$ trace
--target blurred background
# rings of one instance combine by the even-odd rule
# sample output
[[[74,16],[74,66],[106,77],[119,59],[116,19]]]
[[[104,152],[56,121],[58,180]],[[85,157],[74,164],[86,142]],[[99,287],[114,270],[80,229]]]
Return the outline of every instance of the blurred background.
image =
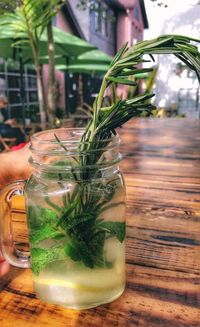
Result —
[[[20,139],[16,142],[16,137],[12,137],[12,132],[0,132],[2,143],[1,150],[21,143],[22,139],[26,142],[32,133],[45,128],[65,126],[85,126],[89,119],[93,102],[98,92],[103,76],[109,68],[109,64],[116,52],[127,42],[131,46],[140,41],[157,37],[163,34],[181,34],[200,39],[200,2],[196,0],[186,0],[178,1],[168,0],[164,1],[154,0],[72,0],[56,2],[54,14],[50,16],[51,25],[53,29],[55,48],[54,58],[55,70],[53,85],[53,106],[48,102],[52,92],[49,87],[50,73],[49,54],[45,48],[45,41],[48,45],[49,39],[40,38],[38,45],[40,45],[38,71],[36,68],[35,60],[28,56],[28,47],[31,48],[31,44],[24,46],[20,40],[25,38],[14,33],[17,25],[8,21],[5,25],[5,16],[16,13],[24,1],[18,1],[13,5],[12,1],[7,0],[0,8],[0,25],[6,28],[1,28],[0,37],[0,116],[1,124],[5,123],[12,128],[19,128],[25,137]],[[183,63],[173,56],[155,56],[155,62],[150,62],[149,66],[154,68],[150,74],[140,76],[139,88],[129,87],[117,87],[117,97],[126,98],[142,92],[152,92],[156,94],[152,101],[158,108],[154,117],[174,117],[200,119],[200,93],[199,84],[195,74]],[[42,84],[40,91],[38,87],[38,72]],[[41,104],[41,92],[43,100],[43,108]],[[47,118],[42,118],[43,110]],[[50,112],[52,117],[47,117]]]

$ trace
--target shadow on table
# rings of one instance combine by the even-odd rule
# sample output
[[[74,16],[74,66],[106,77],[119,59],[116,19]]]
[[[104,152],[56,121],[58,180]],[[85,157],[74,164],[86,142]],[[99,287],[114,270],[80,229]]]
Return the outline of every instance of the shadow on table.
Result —
[[[23,273],[23,269],[22,269],[15,267],[11,266],[10,269],[10,271],[2,278],[0,278],[0,291],[2,291],[8,284],[22,273]]]

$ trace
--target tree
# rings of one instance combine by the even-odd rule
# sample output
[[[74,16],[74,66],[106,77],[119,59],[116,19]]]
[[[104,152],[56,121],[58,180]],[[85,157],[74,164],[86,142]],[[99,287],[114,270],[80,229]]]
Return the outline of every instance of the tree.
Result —
[[[59,9],[60,9],[64,2],[63,0],[42,0],[44,1],[44,5],[43,9],[47,14],[49,18],[48,17],[47,25],[48,47],[49,70],[48,85],[48,94],[47,98],[48,100],[47,102],[49,118],[49,122],[51,126],[54,124],[56,107],[56,88],[55,67],[55,50],[53,36],[52,22],[51,21],[53,16],[55,16]]]
[[[41,68],[39,55],[40,49],[40,38],[45,29],[47,30],[48,40],[48,49],[49,69],[47,105],[48,122],[52,125],[54,120],[56,107],[56,92],[55,69],[55,54],[53,36],[51,19],[57,12],[65,1],[63,0],[5,0],[2,4],[0,2],[0,14],[5,13],[3,21],[1,21],[1,26],[8,27],[12,30],[15,37],[19,36],[18,46],[23,47],[29,44],[32,50],[33,61],[35,66],[37,82],[39,106],[42,125],[44,126],[46,120],[45,115],[45,110],[44,99],[41,76]],[[79,0],[79,6],[83,11],[87,5],[94,9],[94,1],[88,0]],[[21,33],[24,33],[24,38],[21,38]]]
[[[14,11],[16,8],[16,7],[20,5],[21,0],[2,0],[4,1],[0,3],[0,15],[1,15],[6,12]]]
[[[8,28],[12,31],[16,38],[19,34],[19,39],[16,46],[24,47],[27,46],[27,42],[31,48],[33,60],[36,72],[39,106],[42,126],[44,126],[46,122],[44,100],[41,76],[40,53],[40,38],[43,32],[47,29],[48,41],[49,70],[48,101],[48,110],[47,112],[50,124],[52,124],[55,111],[55,75],[54,52],[54,47],[52,27],[51,21],[53,16],[56,14],[63,2],[62,0],[21,0],[16,3],[20,5],[15,9],[16,1],[7,1],[1,7],[2,11],[14,11],[5,13],[1,22],[1,27]]]

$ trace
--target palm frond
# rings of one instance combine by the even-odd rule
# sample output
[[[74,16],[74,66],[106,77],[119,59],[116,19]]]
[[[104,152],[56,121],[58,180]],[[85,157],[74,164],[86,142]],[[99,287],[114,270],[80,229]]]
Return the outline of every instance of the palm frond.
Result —
[[[22,0],[20,6],[12,13],[8,13],[1,16],[0,23],[0,29],[6,26],[6,31],[9,31],[10,35],[15,36],[15,38],[21,38],[22,33],[24,33],[23,36],[30,40],[30,35],[33,41],[39,48],[39,40],[41,35],[44,31],[50,21],[60,7],[64,2],[61,0]]]

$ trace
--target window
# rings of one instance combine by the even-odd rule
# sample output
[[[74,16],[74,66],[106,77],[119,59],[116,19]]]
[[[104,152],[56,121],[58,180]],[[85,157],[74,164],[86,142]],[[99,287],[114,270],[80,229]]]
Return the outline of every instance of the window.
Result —
[[[103,36],[106,38],[113,39],[113,29],[115,25],[114,23],[115,19],[114,13],[105,3],[101,2],[96,2],[91,10],[91,29],[92,33],[94,31]]]
[[[21,90],[21,80],[20,73],[18,67],[16,69],[16,63],[15,65],[4,62],[0,62],[0,94],[4,94],[8,98],[9,104],[8,111],[9,109],[9,116],[12,117],[23,118],[23,113],[22,109],[24,110],[22,101]],[[37,87],[36,76],[35,71],[30,69],[25,65],[23,75],[24,95],[24,99],[25,115],[30,115],[30,111],[32,114],[32,118],[31,116],[33,122],[39,111],[38,104]]]
[[[140,19],[140,15],[138,6],[136,6],[133,10],[133,16],[134,20],[138,21],[138,23]]]
[[[109,31],[108,24],[109,26],[108,17],[108,10],[104,10],[102,13],[102,34],[107,37],[108,37]]]
[[[102,20],[101,9],[101,5],[100,3],[96,3],[95,5],[94,12],[94,19],[95,31],[97,32],[101,32],[102,30]]]

